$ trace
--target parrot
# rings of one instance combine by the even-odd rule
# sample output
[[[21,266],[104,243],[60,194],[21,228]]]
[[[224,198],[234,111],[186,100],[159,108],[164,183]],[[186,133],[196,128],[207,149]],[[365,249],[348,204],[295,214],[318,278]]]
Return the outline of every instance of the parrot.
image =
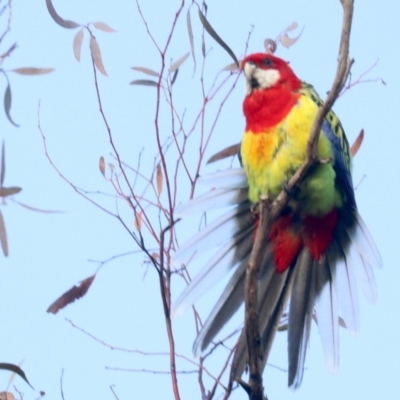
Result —
[[[351,172],[352,163],[350,147],[339,119],[331,109],[323,121],[317,145],[318,159],[295,189],[289,193],[289,201],[273,224],[264,246],[258,281],[259,325],[264,368],[282,317],[287,316],[288,366],[288,386],[295,390],[301,385],[312,322],[316,322],[321,339],[327,370],[333,373],[337,371],[339,362],[339,326],[344,327],[355,335],[360,327],[358,289],[362,291],[369,302],[374,303],[378,292],[373,268],[381,268],[382,260],[372,237],[357,210]],[[183,217],[224,207],[229,209],[198,232],[177,250],[174,260],[185,265],[216,246],[216,251],[175,302],[171,313],[176,316],[189,307],[213,285],[232,270],[229,282],[198,334],[193,347],[196,355],[204,351],[244,302],[245,274],[259,220],[256,210],[261,196],[266,196],[273,202],[306,158],[308,141],[313,123],[323,102],[312,85],[300,80],[286,61],[270,53],[255,53],[244,58],[240,64],[245,77],[246,94],[243,103],[245,129],[240,148],[241,168],[233,168],[203,177],[198,181],[209,186],[211,190],[191,200],[182,207],[178,214]],[[236,346],[231,368],[234,379],[240,379],[247,366],[247,346],[244,328]]]

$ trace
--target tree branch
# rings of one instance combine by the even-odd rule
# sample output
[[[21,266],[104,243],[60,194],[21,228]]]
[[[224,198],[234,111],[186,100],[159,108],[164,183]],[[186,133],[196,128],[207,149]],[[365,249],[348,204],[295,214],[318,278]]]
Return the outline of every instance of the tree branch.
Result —
[[[319,110],[311,130],[307,148],[306,160],[288,182],[286,190],[282,191],[272,204],[265,198],[261,198],[259,205],[260,221],[246,273],[245,290],[245,324],[250,374],[247,390],[249,394],[249,400],[265,400],[262,377],[263,363],[260,337],[258,311],[258,279],[260,263],[267,238],[273,222],[278,217],[289,200],[289,193],[303,180],[311,166],[318,162],[317,151],[317,145],[323,121],[336,100],[348,77],[353,60],[349,60],[349,44],[353,11],[353,0],[340,0],[343,8],[343,20],[337,72],[331,89],[328,96],[323,105]]]

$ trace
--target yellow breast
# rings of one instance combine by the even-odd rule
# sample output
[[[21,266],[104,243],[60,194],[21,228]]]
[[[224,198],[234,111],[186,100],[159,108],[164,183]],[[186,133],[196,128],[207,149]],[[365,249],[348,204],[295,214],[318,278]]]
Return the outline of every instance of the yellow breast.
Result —
[[[273,199],[278,195],[284,185],[305,160],[307,146],[310,130],[318,110],[317,105],[309,98],[302,96],[285,119],[273,127],[259,133],[248,131],[244,133],[241,149],[242,161],[249,180],[249,198],[253,203],[257,203],[261,195],[266,195]],[[321,158],[332,158],[332,152],[330,142],[322,132],[319,141],[318,151]],[[333,188],[329,196],[334,196],[334,182],[331,178],[327,185]],[[332,166],[328,164],[329,175],[334,179],[335,175]],[[322,179],[326,179],[325,173]],[[320,173],[325,169],[321,168]]]

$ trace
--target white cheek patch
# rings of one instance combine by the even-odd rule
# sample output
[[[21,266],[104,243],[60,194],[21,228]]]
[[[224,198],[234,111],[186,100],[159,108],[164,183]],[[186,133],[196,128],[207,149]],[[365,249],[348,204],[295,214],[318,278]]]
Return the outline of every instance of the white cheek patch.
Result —
[[[253,63],[246,62],[244,66],[244,72],[246,76],[247,79],[251,79],[251,78],[253,75],[255,68],[256,70],[256,65]]]
[[[278,70],[273,69],[269,69],[265,70],[257,68],[254,72],[253,75],[253,79],[256,79],[259,85],[262,89],[268,88],[276,84],[280,78],[280,74]]]
[[[254,63],[246,62],[244,66],[244,71],[246,78],[246,93],[247,95],[251,94],[253,90],[258,89],[263,89],[268,88],[273,86],[277,83],[280,78],[280,74],[278,70],[272,69],[262,69],[256,66]],[[254,84],[256,80],[257,85]]]
[[[256,66],[247,62],[244,66],[244,71],[246,78],[246,95],[247,95],[251,94],[252,90],[253,90],[251,82]]]

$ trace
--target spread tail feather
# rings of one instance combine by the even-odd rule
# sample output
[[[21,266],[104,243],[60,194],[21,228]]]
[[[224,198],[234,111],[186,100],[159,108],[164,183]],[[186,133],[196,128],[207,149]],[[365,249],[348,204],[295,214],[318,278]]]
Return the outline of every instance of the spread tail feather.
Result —
[[[253,228],[251,227],[239,233],[234,237],[223,245],[217,253],[211,258],[200,272],[190,283],[182,293],[173,306],[172,316],[181,314],[211,287],[218,282],[218,280],[228,273],[230,269],[247,257],[251,251],[252,246],[251,235]]]
[[[173,257],[172,263],[188,264],[191,259],[197,255],[234,237],[242,231],[253,225],[254,219],[250,211],[250,202],[245,202],[224,214],[215,221],[205,227],[180,247]]]
[[[338,210],[337,223],[330,241],[321,256],[317,257],[307,245],[311,243],[313,231],[307,231],[307,240],[298,239],[301,245],[298,254],[293,250],[293,257],[289,257],[290,267],[278,271],[275,250],[282,247],[296,232],[301,235],[304,231],[295,229],[273,236],[266,245],[259,278],[259,319],[264,368],[284,309],[289,300],[288,331],[289,384],[295,390],[301,383],[312,318],[316,320],[321,338],[327,369],[331,372],[337,371],[339,360],[339,325],[343,319],[346,328],[352,333],[357,333],[360,325],[358,287],[369,301],[376,301],[377,291],[373,268],[380,268],[382,263],[379,253],[368,230],[354,206]],[[184,263],[213,246],[220,245],[220,249],[188,286],[174,305],[174,314],[189,306],[227,271],[232,268],[236,269],[226,288],[202,328],[194,344],[194,350],[196,354],[204,350],[244,301],[245,272],[252,247],[255,229],[255,220],[250,203],[247,199],[206,227],[179,249],[174,258]],[[204,212],[211,206],[230,205],[237,198],[243,198],[243,171],[234,170],[228,174],[220,173],[215,177],[206,178],[208,182],[222,184],[223,190],[216,189],[192,202],[188,209]],[[247,348],[245,332],[243,330],[238,342],[232,365],[233,376],[239,378],[245,370],[247,362]],[[239,185],[231,184],[228,180],[230,173]]]
[[[337,372],[339,361],[339,309],[337,292],[336,287],[336,282],[333,277],[328,259],[325,255],[317,264],[315,270],[316,275],[315,280],[317,295],[315,301],[315,308],[316,320],[323,348],[327,368],[330,373]]]
[[[310,332],[315,296],[314,271],[316,262],[312,259],[308,250],[303,249],[298,258],[294,267],[295,271],[295,275],[290,300],[288,327],[288,345],[289,367],[288,385],[295,389],[300,386],[303,375],[303,369]]]
[[[275,334],[290,293],[293,274],[293,269],[289,269],[282,273],[278,273],[272,267],[271,258],[262,265],[261,274],[265,274],[261,278],[259,284],[259,318],[260,334],[263,356],[263,368],[265,367]],[[232,375],[237,378],[241,377],[247,365],[247,342],[244,328],[237,345],[231,369]]]

